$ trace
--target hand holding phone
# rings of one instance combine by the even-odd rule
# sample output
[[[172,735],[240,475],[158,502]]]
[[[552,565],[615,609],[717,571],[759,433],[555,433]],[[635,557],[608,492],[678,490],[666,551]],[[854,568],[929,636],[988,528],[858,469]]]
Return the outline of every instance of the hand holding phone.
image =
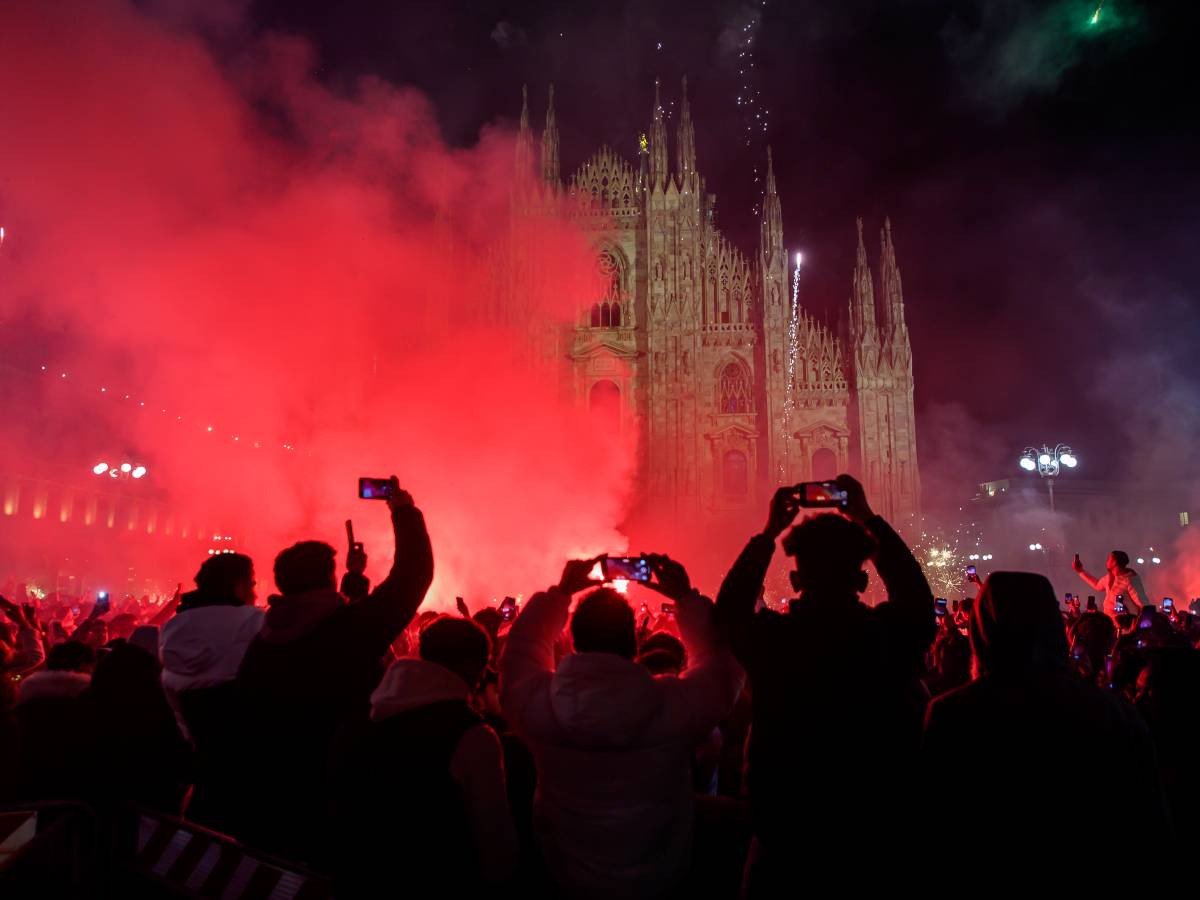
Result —
[[[512,621],[517,616],[518,607],[515,598],[510,596],[506,596],[500,605],[499,610],[500,615],[503,621],[508,622]]]
[[[359,495],[360,499],[377,500],[387,500],[391,498],[393,491],[392,479],[387,478],[359,477]]]

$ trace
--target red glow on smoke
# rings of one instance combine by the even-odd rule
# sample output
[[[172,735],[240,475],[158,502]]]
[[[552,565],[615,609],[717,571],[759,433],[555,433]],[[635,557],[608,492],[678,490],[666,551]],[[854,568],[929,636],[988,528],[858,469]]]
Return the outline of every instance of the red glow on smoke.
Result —
[[[86,479],[99,454],[135,450],[172,507],[242,535],[265,583],[274,553],[293,540],[317,536],[343,548],[341,522],[351,516],[372,557],[370,575],[381,577],[389,560],[383,506],[356,500],[356,476],[397,474],[424,510],[435,542],[437,603],[538,589],[556,575],[565,555],[616,550],[633,453],[628,440],[564,401],[558,380],[530,363],[530,322],[569,319],[597,293],[594,254],[584,236],[562,222],[532,223],[538,277],[515,327],[482,324],[494,280],[509,277],[507,259],[492,252],[508,223],[514,152],[511,133],[489,128],[469,151],[446,148],[424,97],[368,78],[341,96],[313,81],[313,50],[295,39],[269,38],[228,64],[219,63],[197,39],[145,16],[125,1],[7,5],[0,40],[5,86],[0,92],[0,212],[7,234],[0,256],[0,328],[35,327],[56,337],[44,355],[71,378],[43,396],[65,423],[81,422],[81,431],[60,442],[32,435],[10,420],[0,434],[0,469],[28,471],[32,454]],[[199,549],[178,579],[186,581],[204,556]],[[110,384],[129,404],[98,390]]]

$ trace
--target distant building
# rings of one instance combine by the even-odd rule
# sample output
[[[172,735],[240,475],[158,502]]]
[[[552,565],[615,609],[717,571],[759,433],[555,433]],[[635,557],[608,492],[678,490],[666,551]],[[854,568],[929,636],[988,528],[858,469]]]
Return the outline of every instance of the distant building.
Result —
[[[648,134],[641,137],[636,165],[604,146],[563,182],[552,87],[537,166],[527,101],[522,104],[512,216],[534,216],[565,200],[570,215],[592,236],[605,291],[580,308],[577,322],[565,332],[548,333],[545,355],[569,359],[569,394],[619,429],[637,429],[639,498],[702,519],[761,503],[776,486],[852,472],[862,478],[876,511],[897,522],[920,513],[920,489],[913,404],[912,355],[890,222],[882,230],[879,281],[869,266],[859,219],[857,256],[845,320],[838,334],[792,305],[790,260],[784,244],[781,206],[769,150],[759,246],[750,257],[731,244],[716,227],[715,200],[699,171],[685,80],[675,140],[675,163],[670,166],[667,130],[657,85]],[[510,245],[509,271],[528,273],[536,269],[536,248]],[[520,278],[507,277],[500,286],[519,307]]]

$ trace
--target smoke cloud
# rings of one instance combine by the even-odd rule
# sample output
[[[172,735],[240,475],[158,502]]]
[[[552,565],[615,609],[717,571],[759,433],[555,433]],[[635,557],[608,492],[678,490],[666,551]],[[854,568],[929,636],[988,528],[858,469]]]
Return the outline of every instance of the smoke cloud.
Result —
[[[0,433],[0,473],[86,486],[94,462],[136,455],[151,474],[125,491],[155,500],[179,528],[236,534],[266,583],[273,554],[293,539],[320,538],[343,548],[342,520],[353,517],[378,579],[391,561],[384,506],[356,500],[356,477],[396,474],[426,514],[436,549],[435,604],[533,590],[555,578],[565,556],[623,548],[619,531],[633,454],[626,438],[598,426],[564,397],[558,370],[535,361],[528,336],[534,322],[569,322],[594,290],[594,256],[584,235],[554,217],[509,227],[514,153],[513,134],[492,126],[466,151],[445,147],[424,96],[368,78],[344,96],[316,83],[314,50],[297,39],[269,35],[228,61],[220,60],[177,17],[154,19],[124,0],[9,4],[1,31],[0,164],[0,327],[10,363],[0,378],[24,416],[8,415]],[[111,573],[125,557],[152,555],[185,582],[212,544],[169,540],[163,512],[148,543],[110,552],[103,521],[85,527],[83,501],[40,499],[50,509],[29,526],[27,493],[11,487],[9,556],[19,560],[35,545],[49,568],[54,553]],[[497,316],[495,284],[512,276],[496,242],[503,237],[536,249],[537,278],[523,289],[519,317]],[[127,527],[122,512],[110,526],[114,535]],[[126,529],[146,532],[146,516]]]

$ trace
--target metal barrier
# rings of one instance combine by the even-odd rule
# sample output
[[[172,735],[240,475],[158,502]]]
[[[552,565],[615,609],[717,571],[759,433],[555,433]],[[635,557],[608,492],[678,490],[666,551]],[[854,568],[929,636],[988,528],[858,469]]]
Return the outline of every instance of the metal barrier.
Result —
[[[51,803],[0,807],[0,897],[11,900],[27,897],[127,898],[132,897],[165,900],[177,898],[220,898],[224,900],[326,900],[333,895],[330,880],[297,864],[254,851],[231,838],[177,818],[145,810],[120,808],[110,817],[99,816],[94,808],[80,803]]]

